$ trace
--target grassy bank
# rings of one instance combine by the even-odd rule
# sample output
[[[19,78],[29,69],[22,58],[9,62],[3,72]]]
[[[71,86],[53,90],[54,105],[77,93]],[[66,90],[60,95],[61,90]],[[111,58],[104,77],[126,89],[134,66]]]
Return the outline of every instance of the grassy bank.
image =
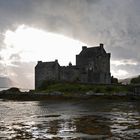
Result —
[[[27,92],[22,92],[17,88],[11,88],[7,90],[3,91],[0,92],[0,99],[13,100],[21,101],[19,100],[26,101],[30,101],[35,100],[39,101],[44,100],[70,100],[88,99],[97,99],[102,100],[100,99],[123,100],[135,99],[139,100],[140,98],[140,96],[138,97],[126,93],[132,92],[133,89],[132,86],[114,85],[98,85],[88,84],[70,83],[50,83],[38,90]]]
[[[111,85],[97,84],[88,84],[72,83],[53,83],[49,82],[48,84],[47,82],[45,86],[45,84],[41,86],[39,90],[36,91],[40,91],[48,93],[49,92],[59,91],[65,93],[85,93],[91,91],[95,93],[103,93],[110,94],[114,93],[127,92],[132,92],[133,88],[132,90],[131,86],[118,85],[114,85],[110,84]]]

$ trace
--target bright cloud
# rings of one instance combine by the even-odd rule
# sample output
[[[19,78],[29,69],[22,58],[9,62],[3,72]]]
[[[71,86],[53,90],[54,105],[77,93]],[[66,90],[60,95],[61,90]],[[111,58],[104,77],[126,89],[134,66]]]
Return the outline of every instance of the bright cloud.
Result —
[[[58,58],[60,64],[63,65],[67,65],[71,61],[74,65],[75,63],[75,55],[79,53],[81,50],[82,45],[86,45],[85,44],[76,40],[68,38],[68,37],[54,33],[46,32],[42,30],[36,29],[23,25],[18,27],[15,31],[7,30],[5,33],[5,40],[4,38],[5,49],[1,50],[0,54],[2,58],[2,60],[0,64],[2,64],[5,70],[3,74],[10,78],[14,82],[16,86],[24,88],[34,88],[34,69],[35,65],[38,60],[45,61],[53,61]]]
[[[114,77],[121,78],[122,77],[126,78],[130,75],[129,74],[126,70],[118,69],[120,70],[112,70],[111,73]]]
[[[125,65],[135,65],[135,66],[139,63],[130,59],[127,60],[111,60],[111,64],[116,66]]]
[[[14,31],[15,32],[8,30],[5,34],[5,38],[4,43],[6,44],[7,48],[8,49],[3,50],[2,54],[7,54],[5,58],[6,58],[7,61],[9,56],[10,59],[10,56],[14,54],[18,54],[20,57],[22,62],[23,61],[27,61],[25,62],[42,60],[45,61],[54,61],[55,59],[59,59],[60,63],[64,65],[68,64],[69,61],[72,61],[72,63],[75,63],[75,54],[80,52],[79,51],[81,50],[81,46],[85,44],[76,40],[71,39],[65,36],[48,32],[46,32],[42,30],[37,29],[28,27],[24,25],[20,26]]]

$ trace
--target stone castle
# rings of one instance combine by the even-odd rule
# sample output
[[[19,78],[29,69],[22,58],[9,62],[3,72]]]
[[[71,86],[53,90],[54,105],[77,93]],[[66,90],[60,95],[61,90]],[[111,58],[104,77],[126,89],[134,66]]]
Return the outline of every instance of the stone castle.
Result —
[[[58,60],[56,60],[52,62],[46,62],[38,61],[38,63],[35,68],[35,88],[38,89],[44,81],[62,81],[71,82],[88,83],[105,84],[109,84],[111,83],[110,64],[110,53],[106,53],[103,44],[98,45],[100,46],[88,48],[85,46],[82,47],[82,51],[77,55],[76,56],[76,65],[71,65],[73,64],[69,63],[69,66],[60,66],[58,62]]]

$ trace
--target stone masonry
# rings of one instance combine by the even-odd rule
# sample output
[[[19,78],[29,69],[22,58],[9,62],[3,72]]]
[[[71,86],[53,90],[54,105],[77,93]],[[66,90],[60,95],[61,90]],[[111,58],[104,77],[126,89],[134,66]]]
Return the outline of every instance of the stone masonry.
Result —
[[[102,84],[109,84],[111,83],[110,64],[110,53],[106,53],[103,44],[98,45],[100,46],[88,48],[85,46],[82,47],[82,52],[81,50],[80,54],[76,55],[76,65],[72,65],[70,62],[69,66],[60,66],[58,62],[58,60],[56,60],[52,62],[46,62],[38,61],[38,63],[35,68],[35,88],[37,89],[41,86],[44,81],[60,81],[85,83]]]

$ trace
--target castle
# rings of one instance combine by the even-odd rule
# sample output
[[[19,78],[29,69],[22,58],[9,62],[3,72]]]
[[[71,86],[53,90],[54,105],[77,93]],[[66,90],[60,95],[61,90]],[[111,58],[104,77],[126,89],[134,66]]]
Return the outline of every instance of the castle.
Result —
[[[69,63],[69,66],[60,66],[58,62],[58,60],[56,60],[52,62],[46,62],[38,61],[38,63],[35,68],[35,88],[38,89],[44,81],[62,81],[71,82],[88,83],[105,84],[109,84],[111,83],[110,64],[110,53],[106,53],[105,49],[103,44],[98,45],[100,46],[88,48],[85,46],[82,47],[82,51],[77,55],[76,56],[76,65],[71,65],[73,64]]]

